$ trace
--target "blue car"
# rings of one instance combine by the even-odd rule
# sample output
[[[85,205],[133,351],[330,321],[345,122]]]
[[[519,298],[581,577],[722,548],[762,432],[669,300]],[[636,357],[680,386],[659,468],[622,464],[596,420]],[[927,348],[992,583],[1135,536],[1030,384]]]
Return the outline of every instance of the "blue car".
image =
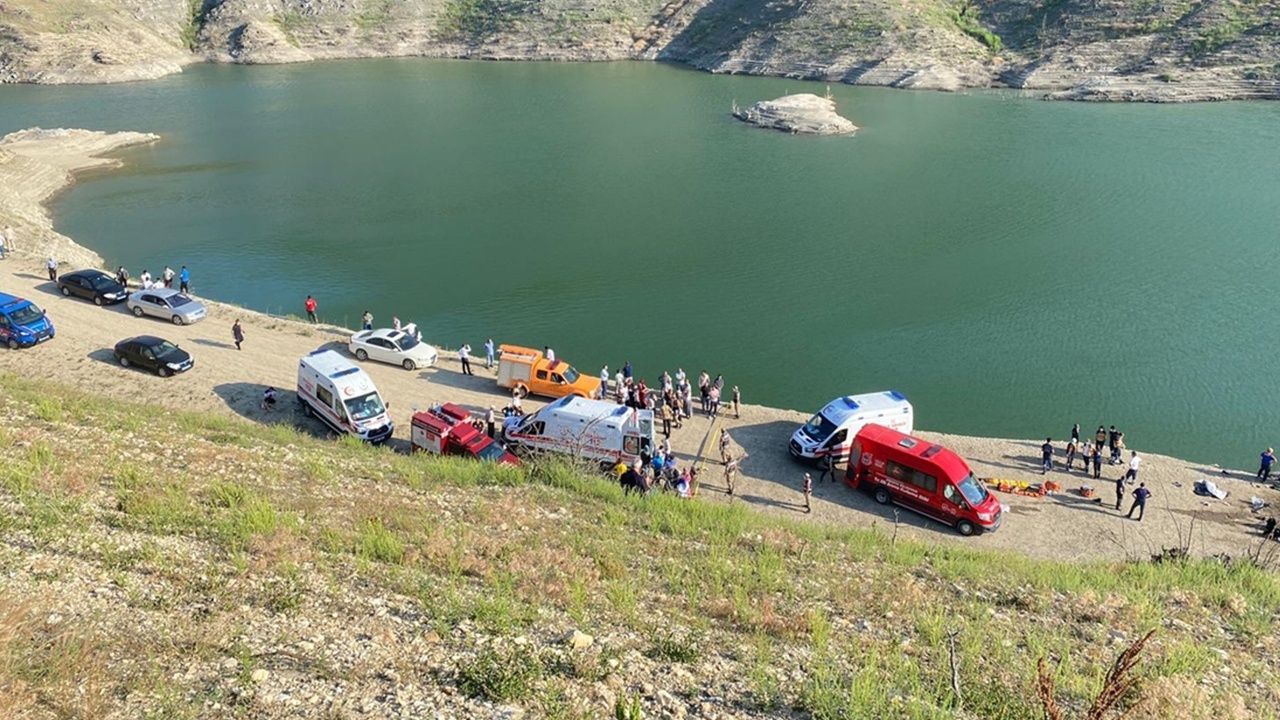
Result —
[[[31,346],[53,338],[56,333],[52,322],[40,308],[28,300],[4,293],[0,293],[0,342],[5,343],[11,350]]]

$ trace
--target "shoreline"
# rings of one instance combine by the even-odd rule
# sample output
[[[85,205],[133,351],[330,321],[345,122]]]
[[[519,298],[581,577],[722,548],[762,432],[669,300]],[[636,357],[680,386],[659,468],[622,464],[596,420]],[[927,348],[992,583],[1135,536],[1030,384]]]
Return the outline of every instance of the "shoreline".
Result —
[[[5,290],[33,298],[47,309],[60,331],[55,341],[7,355],[7,371],[67,384],[91,384],[96,394],[126,394],[145,403],[241,416],[253,422],[304,421],[281,413],[267,419],[257,408],[261,390],[268,385],[292,390],[293,361],[321,343],[343,348],[349,330],[329,325],[317,326],[209,300],[210,318],[195,325],[163,328],[132,317],[119,306],[107,310],[56,294],[40,270],[50,252],[68,269],[73,265],[102,267],[101,257],[55,231],[45,202],[74,183],[76,172],[121,166],[121,160],[102,156],[125,147],[161,140],[158,136],[140,133],[107,133],[78,130],[23,130],[0,139],[0,227],[11,223],[18,232],[18,253],[4,265]],[[1002,530],[977,540],[982,546],[1053,559],[1123,559],[1173,547],[1190,519],[1196,522],[1195,554],[1243,554],[1256,536],[1251,523],[1267,516],[1251,514],[1247,503],[1253,495],[1280,506],[1280,492],[1247,480],[1248,474],[1143,452],[1142,480],[1158,490],[1152,516],[1140,525],[1121,520],[1076,492],[1082,484],[1094,484],[1106,504],[1122,466],[1106,466],[1101,481],[1055,471],[1049,478],[1062,483],[1064,492],[1044,499],[996,493],[1011,510]],[[794,516],[798,477],[814,469],[794,461],[786,451],[786,437],[809,417],[807,412],[746,405],[740,421],[723,416],[743,465],[736,500],[724,496],[718,460],[706,464],[702,497],[717,501],[745,501],[763,511]],[[417,373],[369,363],[363,364],[392,404],[401,439],[413,408],[453,400],[475,411],[504,402],[489,373],[479,369],[475,378],[459,375],[456,357],[443,351],[437,367]],[[913,513],[888,510],[836,483],[816,488],[813,520],[836,525],[889,525],[931,542],[973,542]],[[949,447],[968,460],[978,476],[1038,482],[1039,441],[977,437],[917,430],[915,434]],[[110,344],[150,327],[178,340],[196,344],[201,361],[193,372],[166,383],[116,366],[110,359]],[[719,426],[698,415],[671,439],[681,461],[696,461],[699,447]],[[1207,476],[1232,494],[1224,501],[1212,501],[1190,493],[1194,482]],[[249,352],[239,354],[226,342],[232,317],[246,324]]]

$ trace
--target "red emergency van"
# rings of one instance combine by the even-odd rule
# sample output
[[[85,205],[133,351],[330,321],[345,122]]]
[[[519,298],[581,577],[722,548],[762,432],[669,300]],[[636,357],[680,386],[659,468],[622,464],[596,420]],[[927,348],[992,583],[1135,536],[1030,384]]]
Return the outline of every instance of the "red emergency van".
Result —
[[[1000,526],[1003,512],[1001,504],[975,477],[965,461],[955,453],[939,445],[875,424],[867,424],[859,431],[853,443],[845,482],[855,489],[866,488],[882,504],[894,503],[956,528],[960,534],[968,536],[983,531],[994,531]]]
[[[411,425],[411,446],[414,451],[423,451],[435,454],[468,456],[502,465],[518,466],[521,462],[501,444],[490,438],[487,434],[471,424],[471,412],[451,402],[414,414]]]

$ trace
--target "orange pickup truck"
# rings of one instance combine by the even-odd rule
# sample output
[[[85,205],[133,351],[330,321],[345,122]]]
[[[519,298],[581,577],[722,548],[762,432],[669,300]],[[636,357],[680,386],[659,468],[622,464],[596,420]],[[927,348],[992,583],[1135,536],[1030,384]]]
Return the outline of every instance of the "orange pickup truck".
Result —
[[[540,350],[505,344],[500,346],[497,383],[500,387],[512,389],[523,397],[533,394],[551,397],[580,396],[586,398],[595,398],[599,393],[600,379],[593,377],[583,376],[568,364],[560,360],[548,361]]]

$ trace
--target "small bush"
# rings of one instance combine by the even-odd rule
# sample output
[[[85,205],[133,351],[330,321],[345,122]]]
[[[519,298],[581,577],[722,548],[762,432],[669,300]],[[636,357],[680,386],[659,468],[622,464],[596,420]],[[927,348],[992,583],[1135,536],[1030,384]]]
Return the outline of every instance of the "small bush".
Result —
[[[533,686],[542,676],[542,664],[537,656],[531,651],[518,647],[513,650],[503,651],[492,649],[486,650],[468,662],[464,662],[458,669],[457,681],[459,689],[469,697],[500,702],[520,699],[528,696],[533,691]]]
[[[694,663],[701,657],[697,638],[679,638],[672,634],[664,634],[653,637],[652,646],[645,654],[652,659],[678,663]]]
[[[399,564],[403,561],[405,553],[404,544],[379,520],[368,520],[361,523],[356,541],[355,554],[362,559],[379,561],[390,564]]]

